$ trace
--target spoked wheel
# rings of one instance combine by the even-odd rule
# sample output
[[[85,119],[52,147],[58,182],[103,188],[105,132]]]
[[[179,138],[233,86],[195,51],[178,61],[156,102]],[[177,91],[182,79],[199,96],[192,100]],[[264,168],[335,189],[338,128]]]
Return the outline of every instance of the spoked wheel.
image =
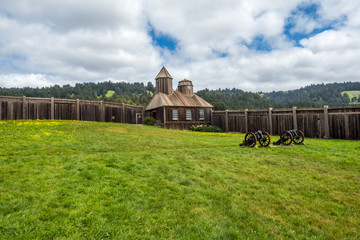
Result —
[[[281,140],[284,145],[290,145],[294,139],[293,138],[292,134],[288,131],[284,132],[283,132],[280,137]]]
[[[247,145],[247,146],[254,147],[256,145],[257,139],[254,133],[252,132],[248,132],[245,136],[245,141]]]
[[[263,138],[259,140],[260,145],[265,147],[269,145],[271,140],[270,135],[266,132],[262,132],[263,134]]]
[[[304,139],[305,139],[304,134],[302,131],[298,130],[296,131],[296,135],[293,140],[295,144],[299,144],[303,143]]]

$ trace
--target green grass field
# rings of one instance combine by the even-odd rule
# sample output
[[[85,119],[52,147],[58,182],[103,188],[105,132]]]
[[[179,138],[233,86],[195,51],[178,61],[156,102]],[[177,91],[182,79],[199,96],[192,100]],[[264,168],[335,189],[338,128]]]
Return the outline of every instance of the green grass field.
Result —
[[[265,148],[238,147],[244,136],[240,134],[207,133],[167,130],[162,128],[112,123],[65,121],[0,121],[0,239],[236,239],[360,239],[360,141],[354,141],[305,139],[306,145]]]

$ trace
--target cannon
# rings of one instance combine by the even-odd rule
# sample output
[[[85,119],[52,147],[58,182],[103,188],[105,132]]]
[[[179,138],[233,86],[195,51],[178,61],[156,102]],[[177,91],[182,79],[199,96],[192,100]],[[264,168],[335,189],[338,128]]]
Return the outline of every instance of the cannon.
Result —
[[[269,145],[271,140],[270,136],[267,132],[259,130],[256,132],[250,132],[246,133],[245,138],[242,144],[238,145],[241,146],[246,146],[253,147],[255,146],[257,141],[258,141],[260,145],[265,147]]]
[[[277,145],[283,144],[286,145],[290,145],[292,142],[296,144],[300,144],[304,142],[305,137],[303,132],[299,130],[291,130],[283,132],[280,136],[280,139],[272,144]]]

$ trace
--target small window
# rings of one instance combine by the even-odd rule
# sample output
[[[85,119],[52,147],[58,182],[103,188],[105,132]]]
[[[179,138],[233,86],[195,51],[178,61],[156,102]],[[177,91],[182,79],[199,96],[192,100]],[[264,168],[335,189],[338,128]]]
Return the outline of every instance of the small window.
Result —
[[[178,110],[177,109],[173,109],[172,112],[172,120],[178,120]]]
[[[186,110],[186,120],[192,120],[191,111],[192,110]]]
[[[199,120],[204,120],[204,110],[199,110]]]

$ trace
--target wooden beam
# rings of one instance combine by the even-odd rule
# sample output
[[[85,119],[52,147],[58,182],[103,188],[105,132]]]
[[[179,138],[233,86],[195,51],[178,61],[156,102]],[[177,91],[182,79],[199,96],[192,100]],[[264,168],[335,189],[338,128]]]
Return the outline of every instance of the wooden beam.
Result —
[[[103,101],[100,101],[100,107],[99,105],[100,110],[99,108],[100,116],[100,122],[105,122],[105,109]]]
[[[249,130],[248,129],[248,109],[246,109],[244,110],[245,120],[245,132],[246,134]]]
[[[28,114],[27,107],[28,109],[27,103],[26,96],[23,96],[22,103],[22,119],[26,120],[27,118],[28,120]]]
[[[228,119],[229,121],[228,116],[228,110],[226,110],[225,115],[225,132],[229,132],[229,122]]]
[[[163,118],[164,128],[166,128],[166,107],[163,107]]]
[[[53,120],[54,119],[55,111],[54,97],[51,97],[51,108],[50,112],[51,110],[50,119]]]
[[[297,118],[297,107],[293,107],[292,110],[293,114],[292,112],[293,120],[293,127],[296,131],[298,129]],[[283,129],[282,131],[284,131]]]
[[[7,119],[10,120],[14,120],[14,114],[13,107],[13,103],[12,101],[8,101],[8,114]]]
[[[80,100],[78,99],[76,99],[76,120],[78,120],[79,122],[80,118]]]
[[[141,122],[143,125],[143,123],[145,116],[145,107],[143,107],[142,110],[142,117]]]
[[[350,135],[349,124],[349,119],[348,114],[345,113],[343,116],[344,116],[344,125],[345,135],[345,139],[350,139]]]
[[[125,105],[126,104],[122,103],[122,112],[121,123],[125,123]]]
[[[269,122],[268,120],[269,126],[269,132],[271,136],[273,134],[272,121],[272,108],[269,108],[268,110],[268,114]]]
[[[326,104],[323,108],[324,114],[324,134],[325,134],[324,138],[330,138],[329,124],[329,120],[328,107]]]

